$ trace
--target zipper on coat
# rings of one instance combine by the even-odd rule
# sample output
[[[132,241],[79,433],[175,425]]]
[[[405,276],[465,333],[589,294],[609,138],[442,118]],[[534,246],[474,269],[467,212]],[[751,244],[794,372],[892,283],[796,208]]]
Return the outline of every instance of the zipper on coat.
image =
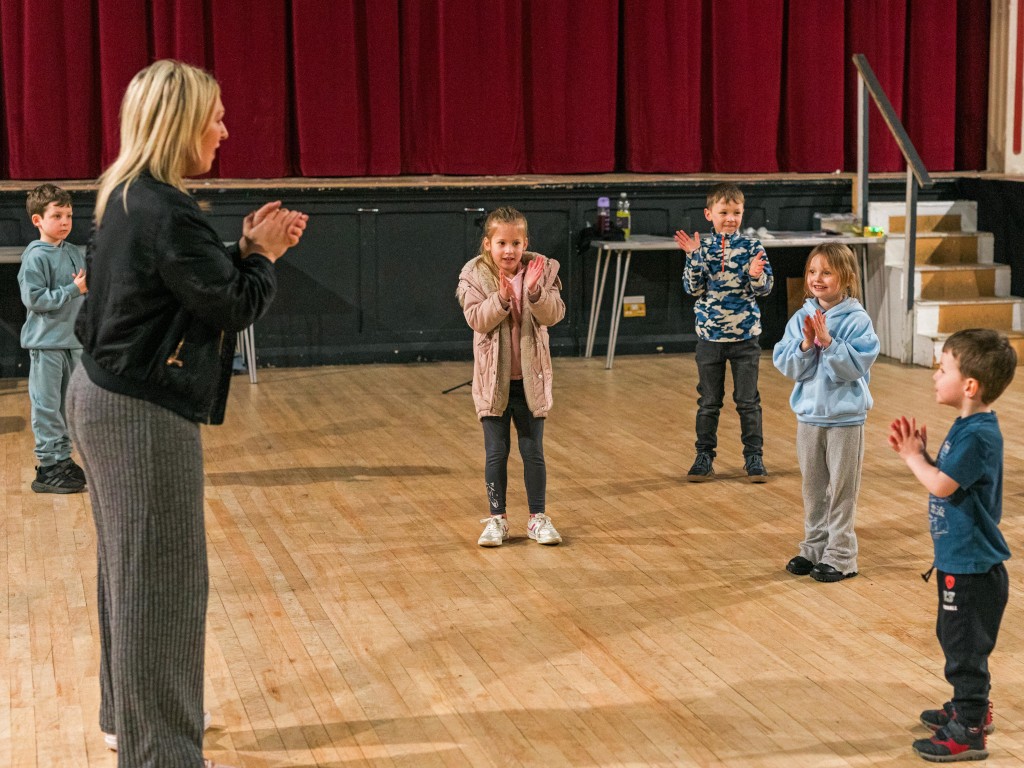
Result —
[[[167,358],[166,362],[167,366],[174,365],[180,368],[184,365],[183,361],[178,356],[182,348],[185,341],[184,336],[179,342],[171,356]]]

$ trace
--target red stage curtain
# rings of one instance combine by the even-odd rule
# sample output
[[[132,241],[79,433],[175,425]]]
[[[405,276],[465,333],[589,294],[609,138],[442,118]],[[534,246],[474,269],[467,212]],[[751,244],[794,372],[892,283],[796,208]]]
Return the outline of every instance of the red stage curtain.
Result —
[[[854,53],[864,53],[897,115],[902,115],[906,30],[906,0],[856,0],[846,5],[846,38],[847,62]],[[874,172],[902,170],[905,166],[899,148],[869,96],[869,169]],[[856,170],[857,128],[857,70],[852,64],[847,64],[846,117],[846,168]]]
[[[218,151],[219,176],[244,178],[273,178],[293,175],[290,122],[294,111],[293,90],[289,74],[290,66],[287,44],[287,17],[285,0],[212,0],[210,21],[212,29],[212,68],[221,85],[229,138]]]
[[[525,58],[521,78],[524,100],[526,159],[528,173],[548,174],[615,171],[615,140],[618,48],[618,0],[564,0],[554,3],[549,0],[523,0]]]
[[[150,36],[151,23],[144,6],[137,4],[100,3],[98,7],[98,47],[100,79],[100,93],[102,142],[100,170],[115,159],[119,148],[119,109],[127,85],[135,74],[151,61]]]
[[[526,171],[524,109],[522,86],[523,46],[522,4],[517,0],[408,0],[402,4],[401,51],[403,172],[415,174],[518,174]]]
[[[907,28],[909,36],[904,93],[904,110],[902,121],[928,171],[948,171],[954,169],[957,98],[957,4],[946,0],[910,0]],[[949,55],[936,55],[936,48],[949,46]]]
[[[984,169],[986,160],[989,5],[982,0],[413,0],[153,0],[142,2],[54,0],[43,13],[29,0],[0,0],[0,177],[23,179],[94,178],[117,152],[118,106],[130,76],[155,58],[173,57],[211,69],[221,82],[229,132],[213,174],[228,177],[561,173],[620,171],[687,173],[819,172],[855,168],[857,82],[850,55],[864,52],[931,171]],[[877,172],[903,169],[901,154],[872,106],[870,168]]]
[[[710,49],[705,51],[705,60],[708,65],[708,99],[702,111],[710,114],[710,125],[705,126],[707,140],[710,144],[708,171],[720,172],[765,173],[778,171],[777,158],[781,71],[783,0],[714,0],[710,4],[710,15],[706,17],[705,39],[710,40]]]
[[[94,75],[94,21],[91,4],[72,0],[53,0],[42,5],[28,0],[4,0],[0,5],[0,41],[6,145],[7,166],[12,177],[25,179],[88,178],[98,174],[101,142],[99,96]]]
[[[636,172],[699,172],[705,169],[701,128],[707,104],[707,84],[702,67],[703,55],[707,48],[703,19],[706,12],[703,0],[626,0],[623,24],[623,93],[619,101],[624,111],[625,166]]]
[[[119,148],[119,107],[127,86],[134,74],[156,59],[171,58],[213,71],[208,53],[209,3],[205,0],[155,0],[147,4],[126,4],[102,0],[97,6],[99,25],[100,86],[102,103],[102,129],[103,143],[101,168],[106,166],[115,158]],[[219,176],[219,157],[212,168],[211,176]],[[228,119],[230,134],[230,115]]]
[[[956,24],[956,114],[956,121],[953,130],[956,142],[954,169],[987,169],[987,135],[989,64],[990,4],[985,0],[959,0]]]
[[[206,68],[212,67],[211,43],[208,37],[211,11],[211,0],[150,0],[151,28],[148,37],[152,42],[152,59],[172,58]],[[101,4],[111,4],[119,11],[124,5],[113,0],[100,0]],[[238,28],[243,34],[249,31],[239,24]]]
[[[401,173],[401,149],[398,0],[367,0],[325,4],[316,0],[294,0],[292,7],[294,114],[299,175],[306,176],[350,176],[393,175]]]
[[[844,71],[852,65],[844,49],[844,0],[789,0],[785,29],[785,52],[779,163],[780,169],[791,172],[831,172],[844,167]]]

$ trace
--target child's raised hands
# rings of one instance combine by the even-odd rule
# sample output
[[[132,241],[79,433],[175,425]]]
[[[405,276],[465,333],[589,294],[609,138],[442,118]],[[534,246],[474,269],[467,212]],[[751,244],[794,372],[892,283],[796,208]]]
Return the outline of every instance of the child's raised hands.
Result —
[[[698,233],[694,232],[692,239],[684,230],[680,230],[675,233],[674,238],[678,246],[689,255],[700,249],[700,238]]]
[[[524,287],[527,294],[533,294],[542,276],[544,267],[544,256],[537,255],[527,264],[524,280]]]
[[[764,272],[765,265],[767,264],[767,257],[765,252],[761,251],[754,256],[749,265],[748,272],[749,276],[756,279],[760,277]]]
[[[814,332],[815,337],[823,350],[832,344],[832,338],[827,327],[827,322],[824,313],[820,310],[816,310],[814,314],[808,316],[811,322]]]
[[[82,295],[86,294],[88,291],[86,279],[86,272],[84,268],[73,275],[73,282],[79,289]]]
[[[804,351],[809,351],[814,345],[816,335],[811,315],[805,315],[803,322],[803,327],[802,329],[804,338],[800,348]]]
[[[499,273],[499,286],[498,293],[503,305],[508,305],[511,299],[513,289],[512,282],[506,277],[504,273]]]
[[[926,425],[922,424],[919,429],[914,418],[909,420],[904,416],[900,416],[891,423],[888,441],[891,447],[905,459],[909,457],[925,453],[927,437]]]

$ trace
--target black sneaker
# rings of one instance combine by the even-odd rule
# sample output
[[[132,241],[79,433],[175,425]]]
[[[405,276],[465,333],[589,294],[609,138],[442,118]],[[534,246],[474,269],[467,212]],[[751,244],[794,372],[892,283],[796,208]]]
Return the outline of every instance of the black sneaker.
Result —
[[[62,462],[48,467],[36,467],[36,479],[30,484],[33,491],[39,493],[49,493],[68,494],[82,492],[85,486],[84,481],[74,477]]]
[[[812,571],[815,564],[800,555],[796,555],[786,564],[786,569],[789,573],[800,576],[809,575]]]
[[[811,569],[810,574],[811,578],[817,581],[827,583],[836,582],[857,576],[857,572],[843,573],[829,564],[819,563]]]
[[[948,762],[986,759],[988,755],[985,732],[981,726],[971,728],[963,725],[954,717],[945,725],[939,728],[931,738],[915,740],[912,745],[915,752],[923,759],[934,762]]]
[[[763,463],[762,455],[749,455],[745,461],[745,468],[748,482],[755,483],[766,483],[768,478],[768,473]]]
[[[85,473],[82,467],[76,463],[71,457],[61,461],[57,465],[62,467],[73,477],[79,480],[85,485],[87,482]]]
[[[925,727],[934,732],[947,725],[953,717],[953,705],[951,701],[946,701],[941,709],[934,709],[922,711],[920,717],[920,721]],[[983,726],[985,734],[991,734],[995,729],[993,721],[993,708],[990,700]]]
[[[699,452],[696,457],[694,462],[685,478],[691,482],[704,482],[710,479],[714,476],[713,465],[713,455],[709,452]]]

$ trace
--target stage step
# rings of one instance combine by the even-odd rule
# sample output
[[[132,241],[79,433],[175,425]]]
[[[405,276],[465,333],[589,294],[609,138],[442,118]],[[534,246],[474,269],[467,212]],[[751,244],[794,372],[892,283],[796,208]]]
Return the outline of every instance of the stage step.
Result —
[[[1003,331],[1021,330],[1021,307],[1024,303],[1024,298],[1012,297],[981,297],[973,299],[955,300],[919,300],[915,303],[916,313],[916,326],[918,335],[933,337],[943,333],[949,333],[969,328],[991,328]]]
[[[977,327],[997,329],[1012,337],[1015,347],[1024,353],[1024,336],[1021,317],[1024,299],[1010,295],[1011,270],[1008,265],[994,264],[994,240],[991,233],[977,231],[977,204],[973,201],[930,201],[919,203],[915,243],[914,330],[911,358],[914,363],[931,367],[936,363],[945,339],[955,331]],[[870,203],[868,217],[870,225],[882,227],[887,234],[882,269],[875,268],[871,285],[876,297],[873,319],[878,327],[883,353],[906,360],[906,331],[900,318],[905,314],[905,278],[903,274],[906,218],[904,203]],[[876,248],[873,258],[878,259],[881,248]]]
[[[917,221],[917,232],[959,232],[964,231],[961,215],[958,211],[954,213],[919,215]],[[906,218],[903,214],[896,216],[889,216],[890,233],[895,234],[906,233]]]
[[[977,206],[975,201],[957,200],[959,201],[919,201],[917,209],[917,233],[938,232],[977,232]],[[869,202],[868,225],[882,227],[887,235],[902,235],[905,231],[905,204],[901,202]]]
[[[915,340],[915,364],[927,367],[936,367],[940,360],[943,346],[946,340],[951,334],[946,333],[928,337],[918,335]],[[1018,367],[1024,365],[1024,331],[1007,331],[1005,334],[1016,353]]]
[[[915,265],[925,265],[990,264],[994,263],[994,240],[992,234],[987,232],[928,232],[917,234],[915,241]],[[886,265],[892,267],[902,267],[905,247],[905,236],[900,234],[887,235],[885,246]]]
[[[980,264],[964,264],[960,265],[925,265],[916,268],[915,295],[917,299],[935,300],[954,299],[972,299],[984,297],[1008,297],[1010,292],[1011,270],[1008,265]]]

